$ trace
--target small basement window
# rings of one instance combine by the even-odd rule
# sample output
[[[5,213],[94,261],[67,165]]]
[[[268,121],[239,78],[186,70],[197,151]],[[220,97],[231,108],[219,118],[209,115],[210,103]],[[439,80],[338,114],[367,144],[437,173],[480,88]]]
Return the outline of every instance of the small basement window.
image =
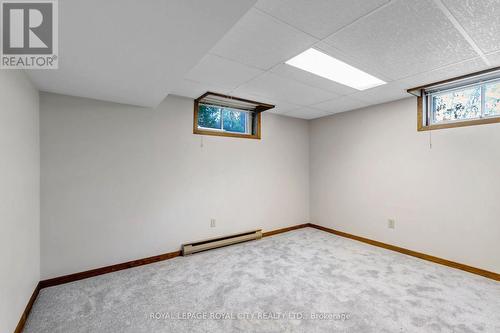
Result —
[[[442,81],[431,85],[410,89],[408,92],[418,97],[418,131],[493,123],[500,122],[500,69],[494,69],[446,81]]]
[[[208,92],[195,100],[194,105],[194,113],[193,134],[224,136],[244,138],[261,139],[261,113],[274,107],[273,105],[258,102],[215,93]]]

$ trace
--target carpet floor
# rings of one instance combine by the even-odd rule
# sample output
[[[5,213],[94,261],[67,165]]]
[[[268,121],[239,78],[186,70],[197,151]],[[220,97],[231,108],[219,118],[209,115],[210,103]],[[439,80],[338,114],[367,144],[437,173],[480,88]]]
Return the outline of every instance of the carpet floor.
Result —
[[[500,283],[489,279],[340,237],[311,228],[306,228],[263,239],[117,272],[41,290],[26,324],[24,333],[46,333],[115,332],[119,333],[182,332],[378,332],[500,332]]]

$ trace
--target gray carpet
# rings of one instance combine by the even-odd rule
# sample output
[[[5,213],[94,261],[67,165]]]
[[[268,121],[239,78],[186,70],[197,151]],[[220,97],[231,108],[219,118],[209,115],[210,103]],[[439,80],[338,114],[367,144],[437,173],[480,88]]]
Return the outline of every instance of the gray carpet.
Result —
[[[362,332],[500,332],[500,283],[478,276],[336,236],[315,229],[307,228],[260,240],[126,270],[41,290],[25,328],[26,333],[118,332],[122,333],[161,332]]]

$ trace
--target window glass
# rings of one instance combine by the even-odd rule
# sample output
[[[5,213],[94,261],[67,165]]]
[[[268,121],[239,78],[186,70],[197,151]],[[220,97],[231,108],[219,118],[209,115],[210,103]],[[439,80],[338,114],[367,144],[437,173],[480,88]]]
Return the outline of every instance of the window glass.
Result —
[[[434,95],[432,101],[433,116],[432,119],[434,123],[450,121],[473,119],[481,117],[481,87],[479,86],[458,90],[451,91]]]
[[[221,129],[222,122],[221,119],[221,107],[210,105],[200,104],[198,112],[198,125],[199,127],[215,129]]]
[[[485,105],[484,116],[500,116],[500,81],[496,81],[498,82],[489,83],[485,85]]]
[[[249,100],[232,96],[211,92],[206,92],[198,98],[194,100],[193,129],[193,134],[217,136],[222,137],[257,139],[261,139],[261,126],[262,118],[261,113],[275,107],[273,105]]]
[[[223,118],[223,129],[226,131],[240,133],[247,133],[247,114],[246,112],[229,109],[225,108],[222,112]]]

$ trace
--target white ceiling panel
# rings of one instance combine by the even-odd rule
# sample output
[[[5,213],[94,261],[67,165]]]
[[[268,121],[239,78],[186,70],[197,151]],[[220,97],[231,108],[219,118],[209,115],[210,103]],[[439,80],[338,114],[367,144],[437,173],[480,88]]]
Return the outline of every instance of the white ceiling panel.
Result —
[[[406,97],[408,88],[486,69],[487,65],[479,56],[485,56],[492,66],[500,66],[500,0],[269,0],[201,1],[197,0],[141,1],[130,0],[86,1],[67,0],[59,2],[60,20],[60,69],[51,71],[27,71],[34,84],[43,91],[144,106],[155,106],[169,93],[194,98],[211,91],[274,104],[276,108],[267,112],[307,119],[342,112]],[[283,63],[311,47],[315,48],[389,83],[362,92]]]
[[[342,61],[363,71],[387,82],[396,80],[391,77],[380,71],[380,67],[378,64],[378,62],[371,58],[367,58],[359,57],[356,55],[350,55],[331,45],[321,41],[314,45],[314,48],[335,58]]]
[[[72,0],[59,1],[59,70],[31,70],[26,72],[38,89],[44,91],[143,106],[157,106],[185,76],[247,11],[254,4],[256,0],[240,0],[236,1],[216,0],[207,1],[187,0],[153,1],[119,0],[88,0],[84,1]]]
[[[365,15],[384,4],[389,2],[389,0],[288,0],[259,0],[256,7],[303,31],[316,37],[316,38],[323,39],[346,25]]]
[[[445,5],[468,33],[483,52],[487,53],[493,51],[500,50],[500,0],[442,0]]]
[[[306,120],[313,119],[323,117],[329,115],[326,112],[319,110],[307,107],[301,107],[286,113],[285,116],[296,117],[294,118],[308,119]]]
[[[290,103],[303,106],[321,102],[338,96],[340,95],[317,88],[312,87],[293,80],[286,79],[271,73],[267,73],[243,85],[236,89],[235,94],[251,94],[268,97],[272,99],[288,101]]]
[[[345,95],[353,93],[357,91],[357,90],[349,87],[324,78],[306,71],[297,68],[286,64],[280,64],[272,69],[271,72],[289,80],[294,80],[303,83],[312,87],[320,88],[334,93],[340,95]]]
[[[500,51],[498,52],[492,53],[487,55],[487,57],[490,62],[491,66],[496,66],[494,67],[500,66]]]
[[[266,112],[283,115],[293,110],[297,109],[298,105],[293,105],[285,102],[273,100],[265,101],[267,99],[258,98],[260,97],[255,97],[253,100],[261,101],[265,103],[269,103],[276,106],[274,108],[267,111]]]
[[[379,104],[400,99],[406,98],[411,96],[407,93],[407,89],[410,88],[407,83],[398,81],[394,81],[384,85],[380,86],[366,90],[358,92],[349,96],[350,97],[366,102],[370,104]]]
[[[238,91],[240,92],[235,92],[235,96],[247,99],[264,103],[275,105],[275,108],[265,111],[266,112],[279,114],[283,114],[300,107],[299,105],[292,104],[286,101],[280,100],[259,95],[246,93],[242,91]]]
[[[288,102],[254,94],[245,93],[240,90],[237,94],[234,90],[207,83],[201,83],[185,79],[172,90],[171,94],[187,97],[195,99],[199,97],[203,94],[209,91],[238,97],[256,101],[273,105],[276,107],[265,112],[282,114],[300,107],[299,105],[295,105]]]
[[[484,62],[481,58],[477,57],[472,59],[461,62],[447,66],[431,71],[419,74],[400,80],[407,84],[407,89],[440,81],[449,79],[455,77],[476,72],[488,68]]]
[[[199,97],[203,94],[208,91],[215,92],[223,94],[228,94],[230,91],[230,89],[218,86],[211,84],[197,82],[186,79],[181,81],[172,89],[171,94],[187,97],[195,99]]]
[[[327,101],[317,104],[313,105],[314,108],[321,110],[329,114],[338,113],[342,112],[356,109],[364,107],[369,105],[370,103],[365,102],[354,98],[349,96],[344,96],[339,98],[338,98]]]
[[[200,63],[189,72],[186,78],[193,81],[212,84],[218,86],[227,87],[232,89],[237,87],[237,86],[250,80],[258,75],[264,73],[261,70],[247,66],[241,64],[230,60],[224,59],[215,55],[208,54],[208,55],[204,57]]]
[[[227,35],[212,49],[211,53],[248,65],[267,70],[275,65],[285,61],[305,50],[318,40],[256,9],[251,9]]]
[[[432,0],[422,0],[416,1],[406,0],[394,1],[394,2],[380,10],[356,22],[324,40],[324,41],[351,56],[355,56],[364,63],[371,64],[385,74],[395,80],[431,70],[477,56],[475,52],[435,4]]]

